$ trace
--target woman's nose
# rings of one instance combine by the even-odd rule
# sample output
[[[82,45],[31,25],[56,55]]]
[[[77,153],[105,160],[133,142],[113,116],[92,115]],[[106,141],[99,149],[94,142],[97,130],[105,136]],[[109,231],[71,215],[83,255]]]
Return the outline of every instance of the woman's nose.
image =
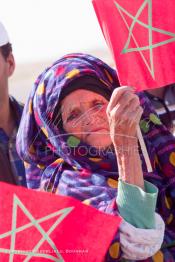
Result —
[[[82,120],[83,124],[83,126],[86,126],[92,124],[93,120],[92,114],[90,113],[86,113],[83,118],[83,122]]]

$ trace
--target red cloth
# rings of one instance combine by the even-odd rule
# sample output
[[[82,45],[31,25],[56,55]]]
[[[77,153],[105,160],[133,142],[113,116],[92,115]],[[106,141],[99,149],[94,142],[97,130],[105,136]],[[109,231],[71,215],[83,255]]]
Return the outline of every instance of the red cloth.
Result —
[[[138,91],[164,86],[175,82],[175,76],[174,72],[175,68],[175,21],[174,17],[175,1],[171,0],[158,1],[146,0],[148,1],[139,0],[135,1],[127,0],[93,0],[93,4],[102,30],[105,38],[114,58],[118,72],[121,85],[127,85],[136,87]],[[138,48],[143,48],[143,50],[138,50]]]
[[[121,222],[121,218],[105,214],[70,197],[52,195],[51,193],[38,192],[20,187],[13,186],[5,183],[0,183],[0,261],[10,261],[10,253],[12,261],[17,262],[23,261],[28,256],[19,252],[31,252],[35,249],[29,261],[64,261],[68,262],[77,261],[84,262],[97,261],[102,262],[110,244]]]

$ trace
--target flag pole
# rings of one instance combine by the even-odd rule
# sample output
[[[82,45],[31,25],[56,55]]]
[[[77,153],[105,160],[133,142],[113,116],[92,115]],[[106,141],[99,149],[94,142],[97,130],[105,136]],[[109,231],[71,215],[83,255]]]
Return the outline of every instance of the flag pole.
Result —
[[[142,134],[139,125],[137,128],[137,134],[138,138],[141,148],[146,164],[148,173],[149,172],[153,172],[152,166],[150,160],[147,150]]]

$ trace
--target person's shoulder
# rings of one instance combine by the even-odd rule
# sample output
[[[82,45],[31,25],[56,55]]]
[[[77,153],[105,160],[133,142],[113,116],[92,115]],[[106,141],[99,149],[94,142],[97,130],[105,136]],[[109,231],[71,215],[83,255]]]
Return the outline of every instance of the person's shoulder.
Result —
[[[20,101],[14,98],[15,97],[10,95],[9,97],[10,101],[13,106],[18,107],[22,109],[24,108],[24,103],[23,103]]]
[[[174,105],[175,103],[175,84],[170,85],[167,89],[166,87],[165,97],[165,100],[168,106],[169,105]]]
[[[14,113],[15,118],[18,124],[19,124],[19,123],[21,119],[24,107],[24,104],[16,100],[13,96],[9,96],[10,102],[11,107]]]

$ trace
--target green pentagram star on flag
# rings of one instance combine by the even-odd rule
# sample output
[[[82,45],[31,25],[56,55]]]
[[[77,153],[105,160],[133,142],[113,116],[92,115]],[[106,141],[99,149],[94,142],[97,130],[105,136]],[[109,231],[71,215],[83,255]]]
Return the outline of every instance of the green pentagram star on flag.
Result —
[[[166,1],[139,0],[135,1],[125,0],[93,0],[93,3],[99,23],[106,41],[113,55],[121,85],[127,85],[135,87],[139,91],[168,85],[175,82],[175,76],[174,72],[175,64],[175,22],[173,10],[175,9],[175,1]]]
[[[63,209],[36,220],[16,195],[14,195],[13,203],[12,224],[12,230],[0,235],[0,239],[2,239],[6,237],[11,236],[11,240],[10,249],[6,249],[0,248],[0,253],[4,253],[9,254],[9,262],[13,261],[14,255],[18,254],[26,256],[27,257],[23,260],[26,262],[30,260],[30,258],[35,257],[46,258],[50,260],[50,261],[54,261],[58,262],[64,261],[62,257],[57,248],[52,240],[49,236],[64,218],[72,211],[73,207]],[[25,230],[30,227],[34,227],[41,233],[42,237],[36,244],[32,250],[30,251],[16,250],[15,247],[15,243],[16,235],[17,233],[21,233]],[[20,227],[16,227],[17,221],[17,214],[18,208],[22,208],[21,209],[28,218],[29,218],[31,222],[24,225]],[[40,248],[44,241],[47,241],[50,245],[56,255],[56,257],[47,254],[41,253],[37,250]],[[55,223],[51,226],[47,232],[43,229],[40,223],[45,221],[48,220],[54,217],[58,217]]]
[[[115,1],[115,4],[127,28],[129,32],[127,41],[121,53],[125,53],[138,51],[140,54],[144,62],[153,78],[155,77],[154,74],[153,50],[153,49],[158,47],[175,41],[175,33],[166,31],[152,26],[152,0],[145,0],[141,6],[138,10],[135,16],[132,15]],[[147,29],[148,29],[149,33],[148,45],[144,46],[139,46],[136,38],[133,33],[133,29],[136,24],[138,24],[142,26]],[[172,38],[153,44],[153,32],[156,32],[164,34]],[[147,4],[148,6],[148,24],[143,23],[139,18],[139,17],[144,10]],[[144,50],[149,50],[150,58],[150,64],[148,64],[142,52]],[[129,26],[123,14],[125,14],[133,20],[129,28]],[[132,38],[136,46],[135,48],[129,48],[129,46],[131,38]]]
[[[20,187],[10,185],[0,182],[0,243],[0,261],[7,262],[23,262],[32,261],[38,262],[51,261],[60,262],[67,261],[65,262],[80,261],[78,262],[95,261],[100,262],[104,259],[111,242],[121,222],[121,218],[105,214],[71,197],[64,196],[43,192],[39,192]],[[94,243],[94,239],[100,239]],[[104,228],[107,223],[108,227]]]

